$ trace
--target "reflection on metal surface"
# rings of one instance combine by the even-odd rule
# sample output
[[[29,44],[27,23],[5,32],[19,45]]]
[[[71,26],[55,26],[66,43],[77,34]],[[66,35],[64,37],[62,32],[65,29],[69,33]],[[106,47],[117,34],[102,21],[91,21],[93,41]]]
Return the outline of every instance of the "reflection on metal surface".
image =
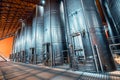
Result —
[[[106,0],[100,0],[102,7],[104,11],[105,17],[107,22],[107,26],[105,26],[109,28],[108,29],[109,37],[118,36],[120,35],[119,32],[119,31],[118,27],[113,18],[115,17],[113,15],[112,17],[111,10],[113,13],[113,8],[112,11],[109,7],[109,1],[107,4]],[[115,39],[113,38],[112,38],[110,43],[111,45],[111,41],[114,45],[114,43],[118,43],[120,41]],[[118,6],[114,4],[112,1],[111,4],[113,3],[114,5],[112,6],[111,7]],[[115,9],[117,12],[116,8],[118,7],[115,7],[114,11]],[[118,15],[116,12],[115,15],[117,14]],[[113,1],[116,2],[118,1]],[[119,21],[118,20],[118,22],[119,22]]]
[[[118,32],[118,35],[120,35],[120,29],[119,31],[120,27],[120,13],[119,15],[120,11],[119,9],[120,5],[120,0],[105,0],[107,1],[103,1],[107,4],[105,5],[109,7],[107,9],[109,10],[109,14],[111,14],[111,18],[112,18],[115,24],[115,26]]]
[[[89,35],[86,33],[88,33],[86,23],[85,17],[84,17],[85,15],[83,11],[82,4],[80,0],[74,1],[75,0],[70,0],[66,1],[64,0],[66,7],[66,13],[68,14],[68,18],[70,26],[67,28],[70,28],[70,34],[72,37],[72,42],[74,50],[74,54],[72,55],[73,57],[73,63],[74,61],[73,65],[78,65],[79,63],[79,66],[77,66],[81,69],[79,70],[84,70],[83,68],[84,67],[87,71],[87,66],[92,67],[91,68],[91,72],[92,70],[95,71],[95,68],[93,59],[91,59],[91,61],[92,62],[88,62],[86,61],[90,61],[89,58],[89,56],[93,56],[92,51],[92,49],[90,43]],[[78,62],[83,62],[81,63]],[[84,64],[82,63],[86,63]],[[83,65],[83,67],[81,66]],[[89,65],[90,63],[90,66]]]
[[[59,4],[60,6],[59,0],[46,0],[45,8],[44,17],[44,43],[50,43],[51,49],[50,51],[51,63],[52,61],[51,65],[60,64],[62,63],[62,55],[63,57],[62,50],[66,49],[65,48],[65,39],[64,32],[64,28],[61,24],[60,17],[60,13],[59,6],[60,8]]]
[[[85,37],[82,37],[82,41],[80,44],[80,41],[74,41],[73,45],[79,46],[82,42],[85,50],[85,53],[86,57],[92,56],[93,54],[91,53],[93,53],[91,48],[91,44],[92,46],[96,45],[98,46],[98,50],[100,54],[99,58],[100,56],[102,63],[103,66],[102,67],[105,65],[109,66],[107,68],[108,70],[112,70],[114,69],[114,65],[112,57],[110,53],[109,47],[108,46],[107,41],[104,30],[99,14],[98,14],[96,6],[94,0],[89,1],[85,0],[78,0],[76,1],[70,0],[66,1],[65,0],[67,7],[68,13],[69,19],[68,17],[70,24],[70,32],[73,33],[80,32],[84,29],[87,34],[86,33]],[[91,69],[94,68],[93,66]],[[79,38],[78,38],[76,39],[81,39]],[[105,44],[103,45],[100,44]],[[105,56],[102,55],[107,55]],[[109,62],[108,60],[109,58]],[[87,43],[89,44],[86,44]],[[99,69],[99,66],[98,67]]]
[[[43,26],[44,28],[43,22],[43,18],[44,8],[41,6],[37,6],[37,15],[35,16],[37,16],[36,29],[36,49],[37,59],[37,63],[41,62],[42,60],[42,51],[43,37]]]
[[[107,71],[114,70],[115,68],[112,56],[109,49],[108,44],[105,33],[100,16],[99,17],[98,11],[95,4],[95,0],[46,0],[44,6],[40,6],[36,5],[36,7],[31,17],[23,21],[22,22],[22,26],[20,30],[17,33],[15,37],[13,51],[13,58],[15,61],[19,61],[27,63],[34,63],[32,64],[40,63],[44,63],[45,65],[52,66],[61,65],[65,63],[66,62],[70,62],[71,67],[78,70],[85,71]],[[104,66],[105,68],[107,64],[107,68],[105,70]]]

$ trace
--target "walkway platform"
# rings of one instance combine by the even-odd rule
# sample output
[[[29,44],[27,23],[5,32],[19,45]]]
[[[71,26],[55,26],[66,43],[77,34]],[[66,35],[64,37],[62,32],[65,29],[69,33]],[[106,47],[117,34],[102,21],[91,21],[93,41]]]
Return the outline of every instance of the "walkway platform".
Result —
[[[111,73],[113,72],[109,73],[90,73],[86,72],[74,71],[62,69],[54,68],[43,66],[29,64],[9,62],[0,62],[0,80],[120,80],[120,71],[118,71]]]

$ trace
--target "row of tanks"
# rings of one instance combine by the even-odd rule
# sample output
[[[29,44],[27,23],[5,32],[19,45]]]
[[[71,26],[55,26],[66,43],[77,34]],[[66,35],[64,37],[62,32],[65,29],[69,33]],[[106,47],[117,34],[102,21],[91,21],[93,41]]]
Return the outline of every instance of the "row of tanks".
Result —
[[[115,70],[115,66],[112,55],[110,51],[108,42],[105,34],[104,27],[102,23],[101,18],[99,15],[98,10],[95,3],[95,0],[45,0],[45,4],[43,5],[36,5],[36,9],[33,11],[33,15],[29,18],[21,21],[21,29],[18,30],[14,38],[14,43],[12,56],[12,60],[18,62],[30,63],[34,64],[43,63],[44,65],[51,66],[57,66],[65,64],[69,64],[70,68],[75,69],[82,71],[94,71],[92,72],[101,71],[108,71]]]

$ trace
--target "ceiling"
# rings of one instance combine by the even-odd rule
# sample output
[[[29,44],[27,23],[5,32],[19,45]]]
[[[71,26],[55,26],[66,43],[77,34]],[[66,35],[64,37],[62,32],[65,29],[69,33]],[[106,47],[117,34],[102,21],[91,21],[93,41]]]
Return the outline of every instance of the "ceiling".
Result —
[[[36,5],[37,4],[38,4],[40,0],[0,0],[0,39],[3,39],[7,37],[13,36],[16,31],[16,30],[20,28],[21,24],[20,20],[23,19],[25,19],[29,17],[32,13]]]

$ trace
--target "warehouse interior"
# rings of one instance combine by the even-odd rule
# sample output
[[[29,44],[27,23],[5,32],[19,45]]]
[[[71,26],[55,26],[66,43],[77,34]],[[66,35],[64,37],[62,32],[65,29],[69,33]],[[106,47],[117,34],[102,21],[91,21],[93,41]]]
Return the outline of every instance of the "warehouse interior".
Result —
[[[96,80],[100,79],[101,80],[120,80],[120,13],[120,0],[0,0],[0,80]],[[45,72],[44,73],[39,72]],[[12,74],[14,75],[9,75]]]

